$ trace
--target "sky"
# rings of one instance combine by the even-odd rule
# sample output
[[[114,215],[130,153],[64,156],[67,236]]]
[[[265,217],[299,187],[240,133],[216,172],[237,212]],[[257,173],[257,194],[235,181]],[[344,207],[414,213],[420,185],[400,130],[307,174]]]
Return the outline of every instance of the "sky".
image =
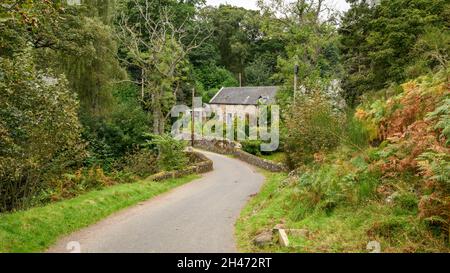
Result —
[[[217,6],[221,4],[230,4],[236,6],[243,7],[247,9],[257,9],[256,4],[256,0],[207,0],[207,5]],[[326,0],[330,5],[334,7],[338,10],[340,11],[344,11],[348,10],[349,6],[346,2],[345,0]]]

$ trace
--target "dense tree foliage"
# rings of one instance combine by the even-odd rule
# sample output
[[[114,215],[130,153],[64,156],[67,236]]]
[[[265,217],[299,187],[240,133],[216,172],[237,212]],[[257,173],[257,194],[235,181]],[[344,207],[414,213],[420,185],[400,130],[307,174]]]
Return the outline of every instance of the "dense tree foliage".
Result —
[[[336,23],[336,18],[334,14],[330,14],[325,19],[320,17],[327,9],[322,1],[301,1],[289,2],[275,0],[271,1],[259,1],[262,10],[264,15],[263,27],[269,38],[282,41],[285,46],[286,55],[277,57],[277,68],[274,78],[284,84],[283,93],[280,97],[282,103],[289,100],[293,97],[294,69],[295,64],[299,66],[299,91],[307,92],[311,92],[315,90],[324,90],[329,85],[330,81],[339,77],[341,73],[338,45]],[[280,19],[273,19],[277,18],[277,14],[280,14]]]
[[[66,79],[42,71],[38,71],[33,63],[30,53],[26,52],[16,55],[12,59],[0,57],[0,190],[0,211],[22,208],[32,204],[36,196],[44,187],[46,182],[53,177],[60,175],[67,168],[79,164],[83,154],[83,145],[81,139],[81,126],[78,120],[78,102],[75,95],[69,91]]]
[[[210,26],[213,32],[211,38],[207,40],[203,46],[193,51],[190,55],[190,59],[193,64],[197,74],[203,73],[209,70],[211,74],[219,74],[215,76],[204,75],[198,79],[205,89],[206,92],[217,90],[223,86],[228,86],[234,81],[226,80],[222,82],[218,81],[211,85],[211,77],[215,79],[223,79],[224,69],[230,71],[232,76],[239,82],[239,74],[243,86],[268,85],[274,85],[278,82],[271,78],[276,68],[277,58],[284,55],[285,49],[284,45],[281,40],[273,37],[269,37],[263,30],[262,17],[258,11],[253,11],[235,7],[228,5],[222,5],[217,8],[206,8],[201,11],[201,16],[209,19],[206,21]]]
[[[408,78],[414,78],[431,70],[448,65],[446,61],[450,47],[449,42],[449,22],[450,4],[444,0],[419,0],[415,1],[399,0],[380,1],[376,4],[372,4],[371,1],[351,0],[351,8],[343,18],[340,29],[343,58],[346,72],[343,83],[346,97],[350,102],[354,102],[363,93],[380,89],[394,83],[399,83]]]

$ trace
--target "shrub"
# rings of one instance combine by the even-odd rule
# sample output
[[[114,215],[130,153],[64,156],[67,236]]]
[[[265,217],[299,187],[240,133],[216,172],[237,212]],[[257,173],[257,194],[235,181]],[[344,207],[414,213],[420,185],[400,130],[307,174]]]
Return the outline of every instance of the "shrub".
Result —
[[[61,178],[55,179],[51,181],[49,187],[44,191],[48,201],[58,201],[64,199],[71,198],[91,190],[98,189],[115,184],[115,181],[104,173],[102,168],[96,167],[89,168],[82,168],[71,174],[64,174]]]
[[[318,92],[311,95],[306,95],[302,97],[288,109],[285,121],[286,130],[285,145],[285,150],[287,154],[287,162],[290,167],[294,168],[299,165],[308,163],[313,161],[314,155],[319,152],[329,151],[337,147],[340,142],[341,133],[344,120],[342,115],[334,111],[330,102],[322,95]]]
[[[418,205],[419,200],[416,194],[409,192],[401,192],[401,193],[397,195],[394,199],[394,201],[398,207],[412,213],[417,213]]]
[[[237,86],[238,82],[231,72],[224,68],[213,65],[206,65],[194,70],[195,77],[200,81],[206,90],[214,89],[224,87],[228,87]]]
[[[421,198],[419,205],[419,215],[422,219],[431,224],[438,227],[447,234],[449,234],[450,216],[450,157],[448,153],[440,153],[431,151],[421,155],[419,158],[419,164],[421,172],[425,180],[425,186],[424,184],[425,193]]]
[[[262,142],[259,140],[247,140],[241,142],[242,148],[244,151],[254,155],[261,155],[261,146]]]
[[[436,120],[437,122],[435,126],[434,127],[435,130],[439,131],[439,137],[441,140],[445,140],[445,144],[446,146],[450,146],[450,95],[448,95],[435,110],[427,115],[427,120]]]
[[[319,168],[307,171],[299,177],[299,181],[296,190],[293,194],[292,198],[297,204],[292,212],[292,218],[296,221],[303,219],[309,214],[315,211],[330,213],[338,204],[342,202],[343,196],[343,189],[339,183],[339,176],[335,168],[328,165],[324,165]]]
[[[28,52],[9,59],[0,58],[0,179],[0,212],[25,208],[31,205],[35,195],[46,187],[46,180],[60,176],[65,168],[79,165],[84,154],[84,147],[81,141],[81,126],[77,116],[78,102],[75,96],[67,87],[67,81],[63,78],[36,70],[32,61],[33,57]]]
[[[124,157],[120,162],[115,164],[115,169],[120,170],[126,173],[130,173],[139,177],[144,178],[154,173],[158,172],[157,156],[154,151],[147,149],[143,149],[129,154]]]
[[[88,141],[89,145],[90,156],[86,162],[90,165],[102,165],[106,170],[110,169],[111,165],[116,159],[131,153],[135,151],[138,146],[144,144],[146,140],[144,135],[149,132],[149,117],[142,109],[137,100],[137,98],[133,97],[133,93],[137,91],[130,87],[124,86],[120,86],[114,91],[116,92],[114,106],[111,112],[99,117],[83,116],[83,122],[84,126],[83,137]]]
[[[185,147],[185,143],[174,139],[168,135],[154,135],[153,139],[150,143],[151,145],[155,145],[158,152],[158,156],[157,161],[159,168],[166,171],[179,170],[185,167],[188,162],[188,158],[184,151]]]
[[[344,144],[354,147],[358,149],[362,149],[368,146],[370,138],[370,134],[369,129],[365,126],[363,122],[353,116],[348,115],[345,126],[343,138],[344,140]]]
[[[132,183],[139,179],[136,175],[130,172],[125,171],[121,171],[115,170],[110,175],[115,182],[122,184]]]
[[[368,166],[362,158],[358,157],[349,164],[338,160],[333,164],[326,163],[312,164],[301,168],[302,175],[299,178],[298,183],[293,194],[292,199],[296,204],[292,212],[292,218],[296,221],[300,220],[313,212],[330,213],[337,207],[342,206],[363,205],[370,200],[373,200],[376,195],[376,190],[380,180],[380,173],[368,169]]]
[[[357,181],[358,201],[361,202],[366,202],[370,200],[374,197],[376,193],[376,189],[379,183],[379,178],[376,173],[366,171],[357,175]]]

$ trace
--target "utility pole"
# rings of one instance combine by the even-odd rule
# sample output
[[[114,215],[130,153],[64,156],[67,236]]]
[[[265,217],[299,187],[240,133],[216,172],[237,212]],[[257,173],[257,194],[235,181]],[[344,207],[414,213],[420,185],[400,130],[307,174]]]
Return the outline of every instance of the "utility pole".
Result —
[[[297,83],[298,79],[299,67],[297,63],[294,67],[294,105],[296,101],[297,89]]]
[[[195,88],[193,88],[192,91],[192,102],[191,119],[191,146],[194,147],[195,137]]]

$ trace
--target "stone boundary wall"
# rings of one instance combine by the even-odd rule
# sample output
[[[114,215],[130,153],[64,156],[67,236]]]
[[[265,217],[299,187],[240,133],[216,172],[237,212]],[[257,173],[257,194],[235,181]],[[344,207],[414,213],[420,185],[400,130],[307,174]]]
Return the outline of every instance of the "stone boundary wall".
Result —
[[[240,148],[240,144],[232,141],[226,140],[221,140],[213,139],[209,140],[207,139],[204,139],[200,140],[195,140],[194,142],[194,146],[202,149],[208,151],[220,154],[228,155],[233,154],[235,150]]]
[[[284,164],[275,162],[261,158],[257,156],[251,154],[239,149],[236,149],[233,154],[234,155],[239,159],[250,164],[261,168],[272,172],[281,172],[286,171],[288,170],[286,166]]]
[[[160,182],[167,179],[179,178],[187,175],[194,174],[200,174],[209,172],[213,170],[213,162],[204,155],[200,153],[196,152],[188,152],[189,157],[196,159],[194,165],[186,167],[182,170],[173,171],[167,172],[161,172],[153,175],[147,178],[146,181],[151,181]]]
[[[217,140],[215,139],[211,140],[205,139],[200,140],[194,140],[195,147],[208,151],[220,154],[229,155],[234,155],[239,159],[250,164],[261,168],[269,171],[276,172],[288,171],[288,168],[283,164],[264,159],[246,152],[242,150],[240,144],[232,141],[226,140]]]

